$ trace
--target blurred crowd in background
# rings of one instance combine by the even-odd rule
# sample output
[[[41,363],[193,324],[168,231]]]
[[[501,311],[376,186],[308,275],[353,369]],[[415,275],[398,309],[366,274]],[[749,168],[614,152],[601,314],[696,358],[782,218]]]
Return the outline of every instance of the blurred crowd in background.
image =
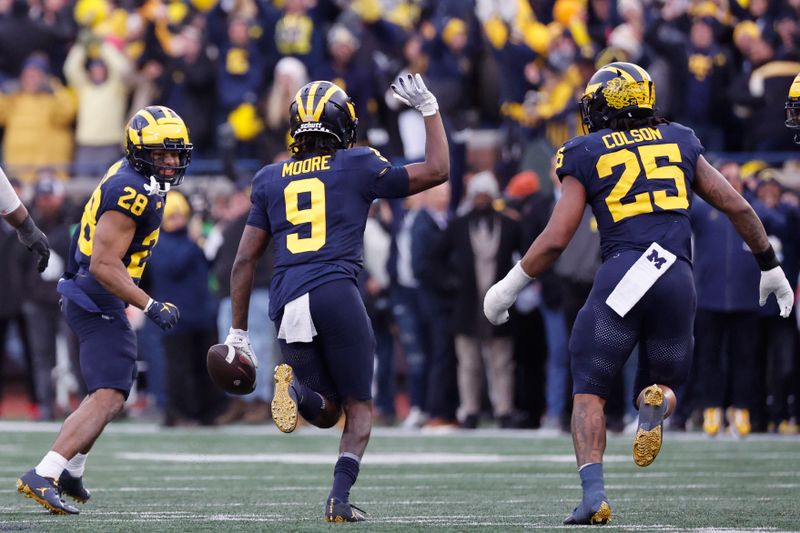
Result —
[[[656,85],[658,112],[694,129],[717,167],[753,204],[771,236],[791,283],[796,286],[800,256],[800,167],[791,135],[784,127],[783,107],[791,80],[800,72],[800,0],[418,0],[0,0],[0,119],[3,169],[12,177],[54,250],[51,266],[40,277],[5,222],[0,229],[0,387],[17,386],[33,406],[28,416],[45,420],[65,416],[82,394],[73,338],[60,315],[55,283],[63,269],[71,233],[90,190],[112,162],[123,155],[123,130],[131,111],[152,103],[171,107],[186,120],[195,148],[187,182],[168,199],[162,236],[143,281],[155,299],[173,301],[182,310],[180,326],[166,334],[137,317],[141,376],[128,413],[157,416],[167,425],[268,422],[272,366],[276,361],[275,332],[266,317],[272,263],[267,256],[258,272],[251,310],[251,337],[261,362],[258,390],[247,398],[227,398],[212,386],[205,371],[205,349],[224,338],[230,323],[229,275],[249,207],[248,181],[261,165],[287,157],[289,106],[297,89],[312,79],[332,79],[353,98],[359,120],[359,142],[371,144],[398,165],[424,157],[424,131],[421,116],[388,97],[388,84],[401,72],[420,72],[438,98],[451,145],[451,183],[400,202],[376,202],[367,225],[362,290],[377,338],[375,396],[378,421],[410,427],[480,426],[568,428],[571,390],[567,340],[599,262],[599,238],[589,210],[572,244],[553,270],[532,284],[519,298],[510,324],[492,328],[481,313],[482,295],[542,230],[559,190],[550,165],[556,148],[581,131],[578,101],[592,72],[610,61],[632,61],[648,69]],[[693,207],[698,305],[695,366],[671,425],[721,432],[727,422],[739,436],[754,430],[797,433],[798,360],[797,323],[777,318],[777,308],[757,306],[758,267],[725,218],[698,199]],[[631,403],[635,356],[607,406],[610,428],[620,430],[636,416]]]

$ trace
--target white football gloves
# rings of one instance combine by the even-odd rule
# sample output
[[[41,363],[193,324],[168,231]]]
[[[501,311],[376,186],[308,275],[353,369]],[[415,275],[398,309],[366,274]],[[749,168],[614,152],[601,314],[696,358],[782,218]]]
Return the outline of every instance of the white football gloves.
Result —
[[[774,293],[776,297],[780,314],[784,318],[788,317],[792,309],[794,301],[794,294],[788,281],[781,267],[777,266],[769,270],[761,272],[759,288],[759,305],[764,307],[770,294]]]
[[[413,107],[421,113],[424,117],[435,115],[438,111],[438,103],[436,98],[427,88],[420,74],[413,75],[409,74],[399,76],[390,87],[394,92],[393,96],[408,106]]]
[[[250,341],[248,331],[239,329],[230,328],[229,333],[224,343],[226,345],[232,346],[250,358],[255,368],[258,369],[258,360],[253,351]]]
[[[484,314],[492,325],[499,325],[505,323],[509,318],[508,310],[514,303],[519,293],[532,279],[523,269],[520,262],[517,263],[504,278],[489,288],[485,296],[483,304]]]

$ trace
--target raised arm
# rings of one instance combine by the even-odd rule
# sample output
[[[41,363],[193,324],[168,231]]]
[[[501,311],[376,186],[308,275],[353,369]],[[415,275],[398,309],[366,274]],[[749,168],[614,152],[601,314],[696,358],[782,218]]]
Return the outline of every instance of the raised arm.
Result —
[[[775,293],[781,316],[787,317],[792,310],[794,295],[772,247],[762,223],[750,205],[704,157],[700,156],[697,162],[693,190],[710,204],[722,212],[730,219],[737,231],[753,253],[761,271],[759,305],[764,306],[769,294]]]
[[[423,114],[426,134],[425,151],[425,158],[423,162],[406,165],[409,177],[409,196],[435,186],[447,181],[450,169],[449,148],[441,117],[438,111],[438,103],[434,95],[428,90],[419,74],[399,76],[391,86],[396,98],[407,105],[416,109]]]
[[[578,227],[583,216],[586,200],[586,191],[582,184],[572,176],[565,176],[562,185],[562,195],[555,207],[547,225],[531,245],[520,262],[515,265],[507,275],[488,290],[484,300],[484,312],[490,322],[497,325],[507,321],[509,317],[508,310],[516,299],[518,294],[533,278],[551,267],[569,243]]]

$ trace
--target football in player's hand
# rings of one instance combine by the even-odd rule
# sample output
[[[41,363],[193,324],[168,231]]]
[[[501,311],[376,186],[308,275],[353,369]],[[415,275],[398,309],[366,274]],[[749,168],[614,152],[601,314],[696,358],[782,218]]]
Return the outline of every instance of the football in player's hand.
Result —
[[[210,377],[215,384],[227,393],[238,395],[245,395],[254,391],[256,384],[256,370],[249,358],[231,346],[223,344],[217,344],[209,348],[207,356],[207,366]]]

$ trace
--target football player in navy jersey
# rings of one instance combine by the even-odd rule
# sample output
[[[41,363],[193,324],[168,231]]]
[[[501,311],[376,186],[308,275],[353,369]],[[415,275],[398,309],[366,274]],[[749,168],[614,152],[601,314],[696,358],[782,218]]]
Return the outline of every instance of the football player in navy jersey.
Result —
[[[800,73],[794,79],[790,87],[785,107],[786,118],[785,123],[786,127],[794,131],[794,142],[800,145]]]
[[[239,246],[231,277],[232,327],[226,342],[251,355],[248,337],[248,307],[255,265],[270,240],[274,241],[275,263],[270,292],[270,318],[275,322],[284,363],[276,367],[272,415],[279,430],[289,433],[295,429],[298,413],[315,426],[325,428],[335,425],[344,411],[346,419],[334,472],[333,486],[325,505],[325,520],[333,522],[364,520],[364,515],[350,505],[349,492],[358,475],[360,462],[368,442],[372,423],[372,383],[375,340],[355,279],[362,267],[363,235],[370,205],[375,198],[401,198],[427,189],[448,180],[450,154],[436,99],[419,75],[398,77],[392,88],[401,101],[423,113],[426,132],[425,162],[393,167],[380,153],[368,147],[353,147],[358,122],[353,104],[345,92],[329,81],[315,81],[300,88],[291,107],[292,158],[263,168],[253,179],[251,212]]]
[[[566,519],[564,524],[592,524],[609,522],[612,512],[604,491],[602,460],[605,447],[604,405],[612,383],[638,342],[639,360],[635,403],[640,415],[633,447],[634,462],[641,467],[651,464],[661,448],[663,420],[675,409],[674,389],[684,381],[690,367],[696,297],[691,269],[690,229],[688,210],[694,191],[729,217],[753,253],[761,270],[760,305],[764,305],[769,294],[775,293],[782,316],[787,317],[793,305],[793,294],[760,221],[750,206],[703,157],[703,147],[690,129],[654,115],[655,89],[648,73],[636,64],[617,62],[602,67],[590,79],[581,102],[582,117],[589,133],[569,140],[556,154],[556,172],[562,183],[562,193],[548,224],[517,265],[486,293],[483,312],[494,325],[508,320],[508,310],[525,284],[551,266],[571,239],[581,219],[586,202],[590,204],[598,223],[603,260],[587,302],[577,317],[569,345],[573,378],[572,436],[583,489],[583,500]]]
[[[57,286],[62,298],[62,307],[68,323],[79,339],[81,372],[89,393],[77,410],[66,419],[51,449],[37,466],[20,477],[17,482],[17,491],[33,499],[54,514],[78,514],[78,509],[61,499],[64,494],[82,503],[91,497],[82,480],[87,454],[105,427],[122,409],[136,375],[136,337],[125,315],[125,307],[133,305],[143,310],[147,316],[163,329],[169,329],[179,321],[179,311],[173,304],[154,301],[137,285],[158,239],[166,192],[182,182],[189,163],[192,149],[187,128],[182,119],[171,109],[160,106],[150,106],[137,111],[126,127],[126,156],[110,167],[85,206],[79,227],[74,235],[67,270]]]

